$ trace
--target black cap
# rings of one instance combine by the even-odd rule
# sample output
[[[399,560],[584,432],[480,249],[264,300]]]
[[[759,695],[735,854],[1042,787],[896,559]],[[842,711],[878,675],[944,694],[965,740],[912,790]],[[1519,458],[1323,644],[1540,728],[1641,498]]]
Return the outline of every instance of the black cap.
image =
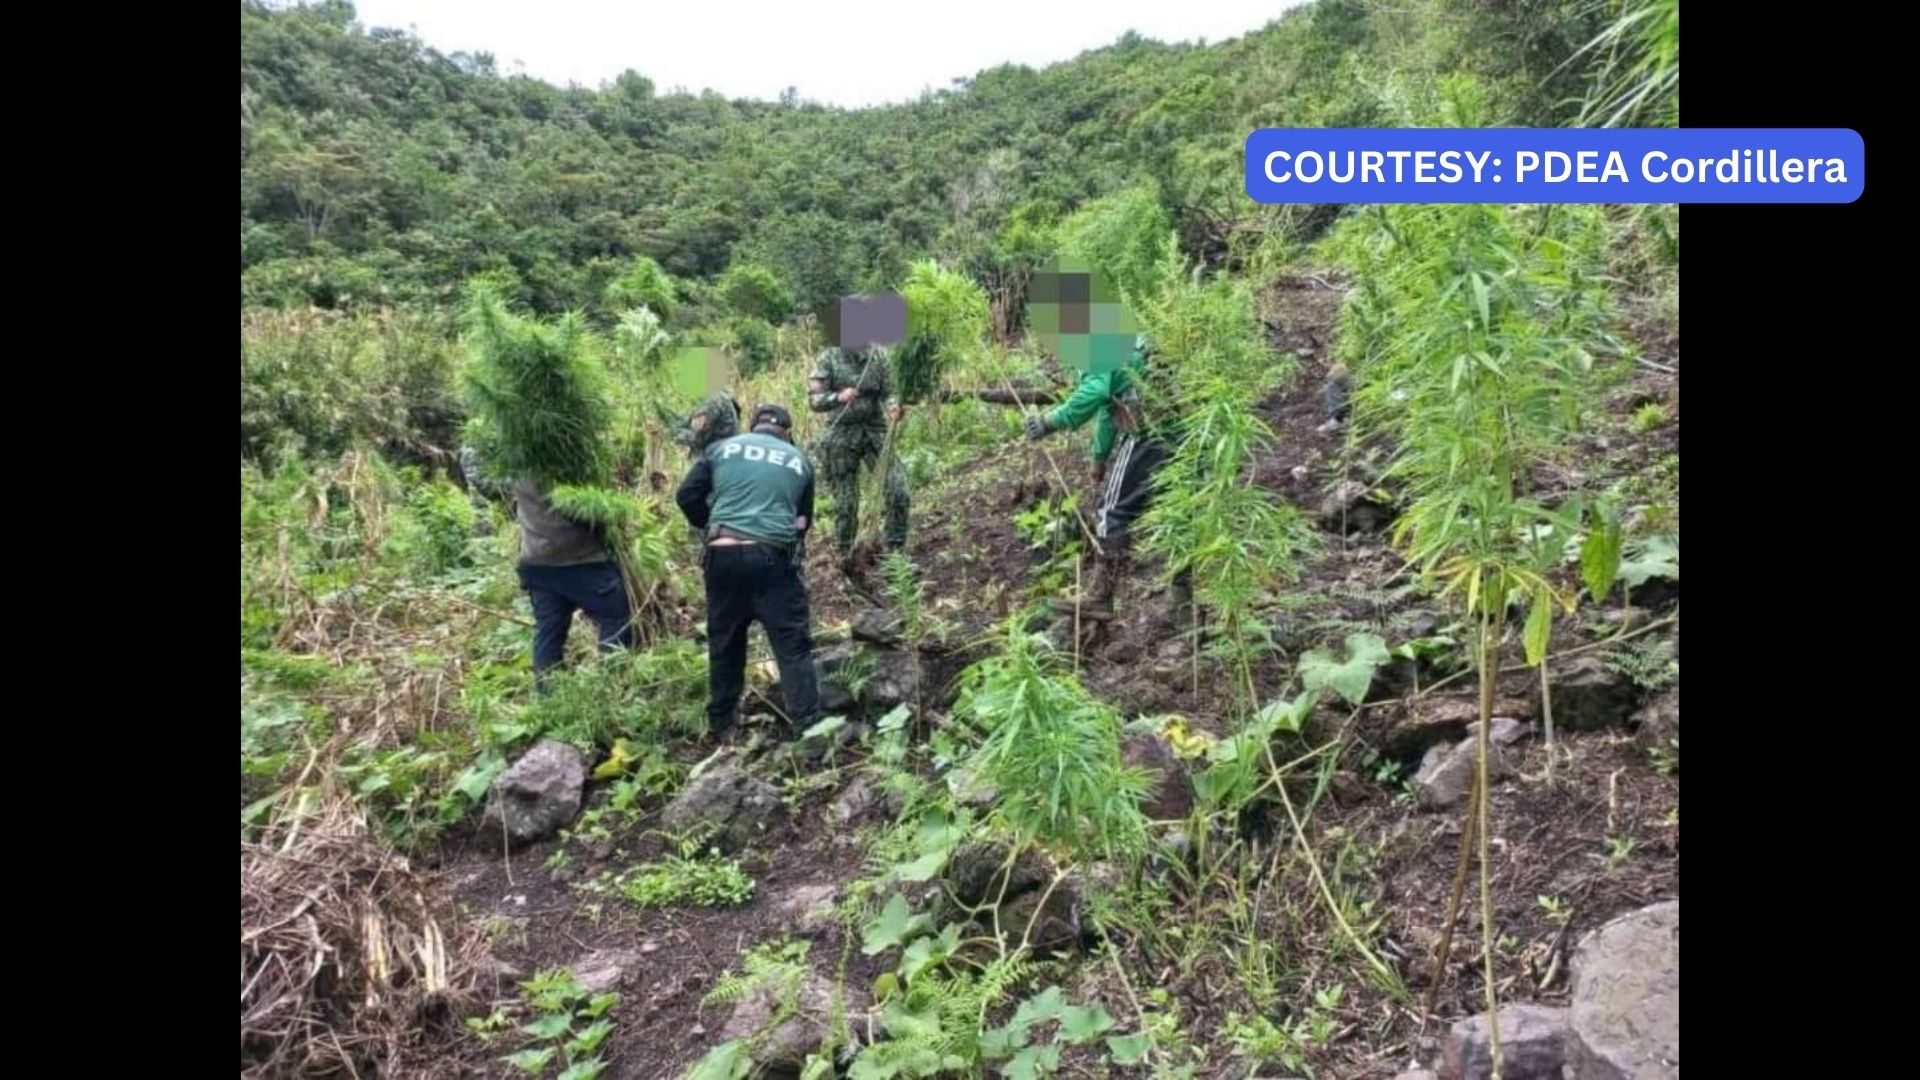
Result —
[[[783,407],[773,404],[765,404],[758,407],[753,414],[751,427],[756,429],[764,424],[772,424],[790,430],[792,426],[791,414]]]

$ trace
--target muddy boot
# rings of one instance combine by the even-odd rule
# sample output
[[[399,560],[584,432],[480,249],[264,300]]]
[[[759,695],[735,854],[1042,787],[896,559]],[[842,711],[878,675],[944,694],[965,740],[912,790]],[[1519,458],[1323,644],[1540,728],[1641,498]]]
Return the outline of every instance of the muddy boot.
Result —
[[[1194,628],[1195,613],[1192,575],[1190,571],[1183,571],[1175,576],[1171,585],[1171,615],[1176,631],[1184,633]]]
[[[874,590],[864,564],[857,551],[843,552],[839,560],[839,568],[850,590],[857,595],[870,600],[874,600]]]
[[[1081,619],[1104,620],[1112,617],[1114,610],[1114,599],[1120,578],[1126,573],[1127,552],[1116,549],[1095,557],[1093,569],[1083,582],[1080,594],[1075,597],[1051,602],[1055,610],[1066,615],[1078,615]]]

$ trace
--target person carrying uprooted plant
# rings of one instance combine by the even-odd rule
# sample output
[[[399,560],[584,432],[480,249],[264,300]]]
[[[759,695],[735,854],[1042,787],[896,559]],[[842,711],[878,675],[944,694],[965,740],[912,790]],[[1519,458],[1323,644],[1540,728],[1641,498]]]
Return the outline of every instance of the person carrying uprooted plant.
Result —
[[[517,573],[534,613],[533,664],[537,689],[545,690],[548,672],[562,663],[575,611],[584,611],[596,622],[602,652],[631,647],[635,639],[629,593],[603,528],[569,518],[554,507],[545,488],[528,478],[504,481],[486,474],[479,454],[469,445],[461,449],[460,462],[470,492],[510,499],[520,530],[520,552]]]
[[[857,581],[861,573],[854,552],[858,529],[860,469],[884,469],[885,543],[889,550],[903,550],[907,542],[910,501],[904,470],[896,455],[886,452],[889,424],[898,424],[903,410],[892,384],[891,357],[885,348],[873,346],[859,349],[826,348],[819,353],[809,379],[809,404],[815,412],[828,414],[825,430],[818,441],[824,475],[835,502],[835,537],[843,573]]]
[[[790,736],[803,732],[818,719],[818,688],[813,661],[809,603],[802,571],[804,538],[812,523],[815,482],[813,466],[791,439],[791,414],[778,405],[761,405],[753,414],[752,430],[711,444],[698,458],[676,493],[676,502],[691,525],[703,531],[709,661],[709,731],[717,740],[735,724],[744,687],[748,632],[756,619],[766,632],[779,668]]]
[[[1166,434],[1148,423],[1138,384],[1152,350],[1141,335],[1125,363],[1086,371],[1069,399],[1049,412],[1030,414],[1024,425],[1029,439],[1040,439],[1053,432],[1080,428],[1089,420],[1095,421],[1092,449],[1097,500],[1094,512],[1095,566],[1081,596],[1075,599],[1081,612],[1099,616],[1111,615],[1118,582],[1127,572],[1132,556],[1133,528],[1152,502],[1154,476],[1171,456],[1172,448]],[[1177,625],[1191,620],[1192,576],[1184,571],[1173,582],[1173,616]]]

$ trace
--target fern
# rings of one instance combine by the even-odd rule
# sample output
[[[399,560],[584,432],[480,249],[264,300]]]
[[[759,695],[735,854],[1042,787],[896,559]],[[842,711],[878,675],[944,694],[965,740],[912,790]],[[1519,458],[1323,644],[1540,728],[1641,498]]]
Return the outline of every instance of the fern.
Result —
[[[1012,990],[1031,979],[1035,965],[1022,953],[1005,955],[971,972],[942,967],[917,980],[905,996],[892,1000],[883,1013],[888,1038],[864,1049],[848,1071],[851,1080],[884,1080],[931,1077],[952,1073],[977,1073],[981,1066],[985,1015],[1007,998]]]
[[[776,1002],[768,1028],[774,1027],[792,1015],[797,1008],[799,990],[808,971],[805,960],[810,947],[807,942],[776,942],[762,943],[742,956],[742,967],[737,971],[731,970],[721,976],[701,1001],[702,1008],[735,1004],[766,991],[772,990]]]

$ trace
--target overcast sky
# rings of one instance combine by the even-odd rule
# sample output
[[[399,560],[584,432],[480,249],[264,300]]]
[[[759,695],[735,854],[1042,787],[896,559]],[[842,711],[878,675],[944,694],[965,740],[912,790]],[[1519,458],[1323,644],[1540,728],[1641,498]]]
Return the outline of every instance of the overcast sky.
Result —
[[[774,99],[789,85],[804,99],[845,107],[902,102],[1004,62],[1041,67],[1111,43],[1130,29],[1162,42],[1225,40],[1261,27],[1304,0],[1101,0],[1086,4],[1023,0],[952,0],[939,4],[858,0],[830,3],[725,0],[354,0],[362,25],[412,30],[439,52],[490,52],[503,73],[522,73],[561,85],[599,86],[630,67],[651,79],[660,91],[713,89],[730,98]]]

